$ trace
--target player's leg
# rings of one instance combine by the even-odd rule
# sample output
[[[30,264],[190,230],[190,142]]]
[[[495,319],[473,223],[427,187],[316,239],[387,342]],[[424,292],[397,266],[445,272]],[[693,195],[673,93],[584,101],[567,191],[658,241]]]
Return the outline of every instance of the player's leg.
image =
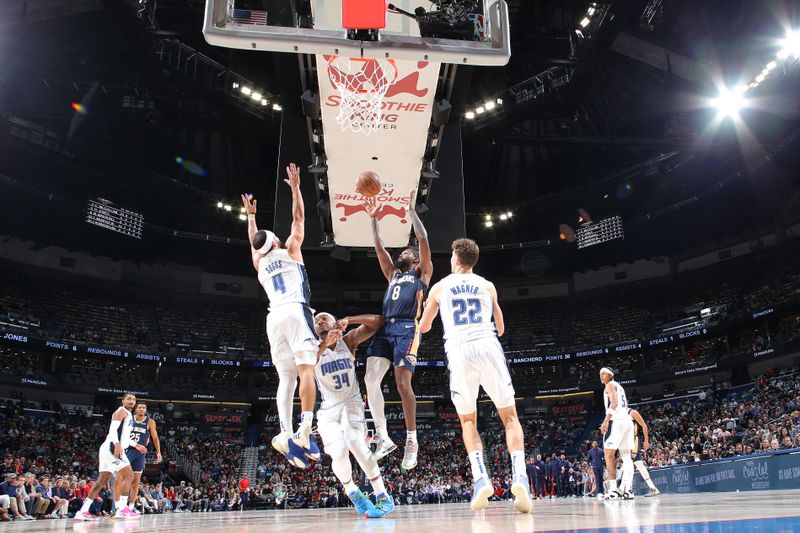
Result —
[[[416,466],[418,449],[416,418],[416,399],[412,384],[412,380],[416,366],[417,354],[420,343],[421,335],[416,324],[397,323],[386,328],[388,341],[392,345],[395,380],[398,392],[401,398],[407,432],[407,436],[403,459],[401,465],[404,469],[409,470]]]
[[[126,518],[135,518],[139,516],[138,512],[132,511],[128,507],[128,498],[133,478],[133,471],[124,454],[123,453],[124,462],[124,466],[116,471],[117,476],[114,493],[115,497],[115,504],[116,512],[114,516]]]
[[[647,497],[655,496],[661,493],[660,492],[653,482],[649,474],[647,467],[644,462],[642,457],[638,456],[634,462],[635,467],[639,471],[649,488],[649,492],[644,495]]]
[[[290,312],[284,324],[287,337],[297,369],[300,384],[299,391],[301,406],[301,421],[298,429],[293,435],[290,442],[290,461],[292,452],[296,457],[299,450],[291,451],[296,447],[301,448],[311,459],[319,460],[319,450],[314,439],[311,435],[314,414],[313,412],[317,391],[314,373],[314,366],[317,361],[317,353],[319,342],[314,331],[312,314],[310,309],[302,305],[298,309]]]
[[[632,421],[624,420],[621,425],[623,434],[619,450],[623,465],[622,487],[621,491],[626,499],[634,497],[632,489],[634,473],[634,467],[631,452],[634,446],[633,424]]]
[[[366,431],[363,406],[359,397],[346,403],[342,423],[345,439],[348,448],[369,480],[372,486],[376,501],[375,507],[382,517],[394,511],[394,501],[387,491],[376,460],[365,441]]]
[[[449,383],[452,401],[458,414],[462,432],[462,437],[469,459],[473,480],[473,494],[470,503],[471,510],[475,511],[485,508],[488,504],[488,499],[493,495],[493,488],[483,459],[483,448],[480,436],[477,430],[477,401],[480,384],[479,369],[474,365],[468,364],[466,347],[462,346],[448,354],[448,369],[450,374]]]
[[[506,441],[512,464],[512,484],[511,491],[515,498],[514,506],[517,511],[527,513],[532,510],[532,501],[525,463],[524,442],[524,434],[517,414],[515,402],[515,393],[502,349],[497,339],[493,338],[470,343],[481,353],[483,361],[480,374],[480,383],[495,405],[505,430]]]
[[[135,510],[135,503],[138,499],[138,493],[141,477],[142,475],[142,471],[134,471],[138,465],[132,465],[133,470],[134,469],[132,477],[130,490],[129,492],[128,505],[131,510]]]
[[[367,349],[366,370],[364,378],[367,392],[367,398],[377,437],[375,456],[378,460],[395,450],[396,446],[390,439],[386,422],[382,384],[385,375],[392,363],[392,349],[385,336],[385,330],[382,326],[373,337]]]
[[[100,467],[98,479],[96,481],[92,486],[87,496],[82,503],[81,509],[75,514],[74,519],[83,521],[92,520],[98,519],[88,511],[97,497],[102,487],[106,485],[111,476],[111,472],[104,468],[103,467],[103,459],[102,455],[103,451],[101,447],[100,454]]]
[[[612,424],[607,437],[604,443],[604,454],[606,467],[608,474],[608,489],[606,492],[606,497],[613,499],[618,497],[617,490],[617,475],[616,460],[615,456],[617,452],[617,447],[618,445],[612,437],[611,433],[613,432],[615,424]]]
[[[331,456],[331,469],[344,488],[345,492],[352,502],[359,513],[367,517],[379,517],[384,515],[377,511],[368,496],[362,493],[352,477],[352,465],[349,458],[350,452],[346,440],[344,426],[346,417],[342,416],[342,408],[335,408],[337,412],[321,414],[318,423],[318,430],[323,443],[325,453]]]
[[[274,362],[279,378],[276,396],[276,402],[280,427],[280,433],[272,438],[272,445],[277,451],[285,456],[288,452],[288,441],[293,433],[293,421],[292,417],[294,396],[297,386],[298,371],[293,357]]]

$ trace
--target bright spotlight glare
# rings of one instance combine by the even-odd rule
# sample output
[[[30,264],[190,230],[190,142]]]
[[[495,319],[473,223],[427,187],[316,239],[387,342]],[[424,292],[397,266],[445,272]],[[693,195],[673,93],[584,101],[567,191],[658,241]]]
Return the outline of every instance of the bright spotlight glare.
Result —
[[[781,53],[785,53],[785,57],[791,55],[795,57],[800,57],[800,31],[791,31],[787,33],[787,37],[783,40]]]
[[[217,202],[217,208],[222,209],[224,204],[220,201],[221,202]]]
[[[279,104],[275,103],[272,107],[274,111],[281,111],[282,109],[282,108]]]
[[[713,101],[714,105],[718,110],[721,115],[731,117],[736,117],[741,109],[745,106],[745,99],[740,91],[734,90],[733,91],[725,89],[721,91],[719,96]]]
[[[244,95],[248,96],[252,93],[252,89],[248,87],[244,86],[242,88],[241,86],[241,91]]]
[[[777,63],[774,61],[770,61],[766,66],[766,70],[769,71],[770,71],[777,67]]]
[[[465,118],[469,120],[470,120],[474,119],[475,115],[475,113],[471,111],[467,111],[465,114]]]
[[[504,212],[503,214],[501,214],[499,218],[503,221],[507,220],[508,217],[507,216]]]
[[[509,219],[513,217],[513,213],[510,211],[506,213],[507,218],[509,218]]]
[[[585,28],[590,24],[590,20],[588,17],[584,17],[580,22],[579,24],[581,28]]]
[[[227,204],[226,203],[223,207],[224,210],[228,212],[230,212],[232,210],[232,206]]]
[[[476,108],[476,112],[477,114],[481,114],[485,112],[485,110],[483,106],[479,106],[481,107]]]
[[[485,223],[485,227],[489,228],[493,226],[493,222],[491,220],[487,220]]]
[[[491,101],[485,103],[485,107],[487,110],[491,110],[495,108],[495,102]]]

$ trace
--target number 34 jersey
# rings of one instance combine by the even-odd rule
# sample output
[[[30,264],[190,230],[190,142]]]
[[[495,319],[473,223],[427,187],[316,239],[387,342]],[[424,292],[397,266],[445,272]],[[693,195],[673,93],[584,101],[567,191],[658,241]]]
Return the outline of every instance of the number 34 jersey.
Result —
[[[441,318],[444,330],[445,351],[450,352],[458,346],[484,338],[496,337],[495,325],[492,321],[493,300],[489,291],[490,283],[484,278],[475,274],[450,274],[439,282],[441,288],[438,298]]]
[[[258,265],[258,278],[268,297],[271,309],[281,305],[292,303],[299,303],[307,306],[310,305],[310,291],[308,279],[304,265],[291,258],[287,250],[282,248],[272,250],[260,259]]]
[[[342,403],[356,396],[361,396],[355,372],[355,359],[344,340],[339,340],[333,348],[327,348],[319,358],[315,368],[315,376],[321,397],[321,404],[320,409],[326,409]]]

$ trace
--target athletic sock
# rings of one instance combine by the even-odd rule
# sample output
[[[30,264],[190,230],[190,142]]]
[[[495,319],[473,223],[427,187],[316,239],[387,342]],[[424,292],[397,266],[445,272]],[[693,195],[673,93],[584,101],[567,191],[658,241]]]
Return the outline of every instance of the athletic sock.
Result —
[[[411,431],[407,431],[407,440],[412,442],[417,443],[417,432],[418,431],[415,430]]]
[[[89,510],[93,502],[93,500],[88,497],[87,496],[84,500],[80,511],[83,512],[89,512]]]
[[[380,439],[387,440],[389,439],[388,432],[386,427],[385,425],[383,426],[376,426],[375,429],[375,433]]]
[[[525,458],[524,451],[518,450],[510,453],[512,466],[512,476],[515,476],[519,474],[523,475],[527,475],[525,463]]]
[[[469,459],[474,482],[477,482],[480,478],[484,477],[488,477],[484,463],[482,450],[476,450],[468,454]]]
[[[344,483],[343,484],[345,490],[348,495],[355,491],[359,491],[359,487],[353,482],[352,477],[350,480]]]
[[[617,480],[615,479],[610,479],[608,480],[610,492],[613,492],[617,491]]]
[[[381,475],[374,480],[369,480],[373,488],[374,494],[376,497],[387,492]]]
[[[299,430],[310,431],[313,421],[313,415],[314,417],[313,411],[305,411],[301,413],[301,421],[300,425]]]

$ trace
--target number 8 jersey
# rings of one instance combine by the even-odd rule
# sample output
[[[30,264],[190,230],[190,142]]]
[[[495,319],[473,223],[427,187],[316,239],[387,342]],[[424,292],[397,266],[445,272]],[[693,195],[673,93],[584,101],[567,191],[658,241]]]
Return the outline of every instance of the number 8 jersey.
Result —
[[[475,274],[450,274],[439,282],[441,288],[439,295],[440,314],[444,330],[445,352],[450,352],[459,345],[480,339],[496,337],[495,325],[492,320],[493,301],[489,289],[490,283],[484,278]]]
[[[268,297],[271,309],[278,306],[291,303],[299,303],[307,306],[310,305],[310,291],[308,279],[304,265],[292,259],[286,249],[274,249],[260,259],[258,266],[258,278]]]

